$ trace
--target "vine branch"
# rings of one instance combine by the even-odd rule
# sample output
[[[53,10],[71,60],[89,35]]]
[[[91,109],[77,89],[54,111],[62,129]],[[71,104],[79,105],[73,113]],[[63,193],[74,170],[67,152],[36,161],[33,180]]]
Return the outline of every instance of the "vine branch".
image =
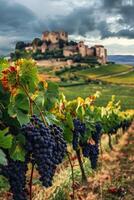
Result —
[[[68,151],[67,153],[68,159],[71,167],[72,177],[72,182],[73,196],[73,200],[75,199],[75,193],[74,184],[75,186],[74,177],[74,172],[73,165],[71,161],[71,159]]]
[[[31,97],[29,94],[29,93],[25,87],[21,84],[19,82],[19,84],[24,91],[28,98],[29,98],[30,106],[30,113],[34,114],[33,113],[33,106],[32,105],[34,104],[38,110],[42,119],[42,120],[46,126],[48,126],[45,118],[43,115],[43,114],[40,108],[37,104]]]

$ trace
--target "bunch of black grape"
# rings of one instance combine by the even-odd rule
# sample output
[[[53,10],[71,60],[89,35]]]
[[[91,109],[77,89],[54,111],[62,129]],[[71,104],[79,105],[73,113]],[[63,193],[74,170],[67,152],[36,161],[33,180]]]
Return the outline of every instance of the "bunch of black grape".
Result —
[[[1,171],[2,175],[6,177],[9,181],[10,185],[10,188],[13,194],[13,200],[27,200],[27,195],[25,186],[26,184],[26,179],[27,163],[27,158],[25,162],[17,161],[12,160],[8,155],[8,164],[7,166],[3,166],[1,167]]]
[[[131,126],[131,121],[125,119],[125,121],[124,119],[121,123],[121,126],[124,132],[125,131],[129,128],[130,124]]]
[[[61,129],[55,125],[50,125],[52,126],[46,127],[44,124],[38,117],[34,115],[31,119],[30,124],[29,122],[26,126],[25,124],[21,129],[26,139],[26,151],[30,153],[32,158],[32,162],[36,164],[40,175],[40,181],[42,182],[43,186],[48,187],[52,185],[53,176],[54,176],[57,165],[61,163],[65,155],[66,151],[66,142],[65,142],[63,137],[63,133]]]
[[[84,123],[83,123],[78,119],[74,119],[73,122],[74,126],[73,135],[73,139],[72,143],[74,151],[75,150],[77,150],[79,145],[80,139],[80,137],[83,137],[85,133],[86,129],[86,127]]]
[[[95,131],[92,136],[92,138],[94,142],[90,143],[92,142],[85,143],[85,141],[82,145],[82,150],[83,156],[89,158],[89,161],[90,159],[92,169],[96,169],[97,165],[98,158],[99,152],[99,139],[100,141],[102,127],[100,123],[96,123],[95,127]]]

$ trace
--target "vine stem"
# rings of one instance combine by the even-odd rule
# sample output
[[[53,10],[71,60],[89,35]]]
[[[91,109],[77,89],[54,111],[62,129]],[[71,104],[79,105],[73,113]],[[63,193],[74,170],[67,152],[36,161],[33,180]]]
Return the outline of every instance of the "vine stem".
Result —
[[[30,113],[34,114],[33,113],[33,106],[32,105],[34,104],[38,110],[42,119],[42,120],[46,126],[48,126],[45,118],[43,115],[43,114],[40,108],[36,103],[31,97],[29,94],[29,93],[25,87],[21,84],[19,84],[24,91],[28,98],[29,98],[30,106]]]
[[[111,134],[108,134],[109,139],[109,143],[108,141],[110,149],[113,150],[112,142],[111,138]]]
[[[73,196],[73,200],[75,200],[75,194],[74,183],[75,185],[74,178],[74,171],[72,162],[68,151],[67,153],[68,159],[71,167],[72,177],[72,182]]]
[[[102,138],[100,138],[100,150],[101,156],[103,159],[103,153],[102,142]]]
[[[77,152],[76,153],[79,164],[82,176],[82,182],[83,182],[87,183],[87,179],[84,169],[83,164],[81,158],[80,149],[79,149],[75,151]]]
[[[28,199],[32,200],[32,183],[34,170],[34,164],[32,164],[31,174],[30,179],[29,185],[30,191],[30,195],[29,193],[30,198]]]

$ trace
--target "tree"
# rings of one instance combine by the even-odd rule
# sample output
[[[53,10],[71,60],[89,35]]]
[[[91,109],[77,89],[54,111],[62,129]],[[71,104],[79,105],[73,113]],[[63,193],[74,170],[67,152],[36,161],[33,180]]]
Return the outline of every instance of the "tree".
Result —
[[[16,47],[14,47],[18,50],[23,50],[26,46],[26,44],[22,41],[20,41],[16,43]]]
[[[32,45],[35,46],[41,46],[43,42],[42,41],[40,38],[36,38],[32,41]]]

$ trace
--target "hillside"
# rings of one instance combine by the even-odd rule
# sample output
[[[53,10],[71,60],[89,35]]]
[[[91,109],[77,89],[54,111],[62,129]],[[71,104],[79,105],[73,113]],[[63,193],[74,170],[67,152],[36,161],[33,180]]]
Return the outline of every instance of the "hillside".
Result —
[[[94,93],[98,90],[102,93],[101,97],[97,100],[97,104],[99,105],[103,105],[104,106],[109,99],[110,101],[110,96],[112,95],[116,95],[118,100],[121,100],[123,107],[123,109],[133,109],[134,107],[134,72],[134,68],[131,66],[127,65],[113,64],[108,64],[110,65],[99,66],[96,68],[94,67],[92,68],[88,66],[82,66],[78,65],[77,67],[63,68],[60,70],[56,71],[52,68],[54,67],[47,68],[42,66],[40,67],[39,68],[40,73],[45,75],[49,74],[50,78],[52,76],[54,81],[56,76],[57,78],[58,83],[60,86],[62,91],[66,94],[69,99],[73,99],[75,97],[80,96],[85,97]]]

